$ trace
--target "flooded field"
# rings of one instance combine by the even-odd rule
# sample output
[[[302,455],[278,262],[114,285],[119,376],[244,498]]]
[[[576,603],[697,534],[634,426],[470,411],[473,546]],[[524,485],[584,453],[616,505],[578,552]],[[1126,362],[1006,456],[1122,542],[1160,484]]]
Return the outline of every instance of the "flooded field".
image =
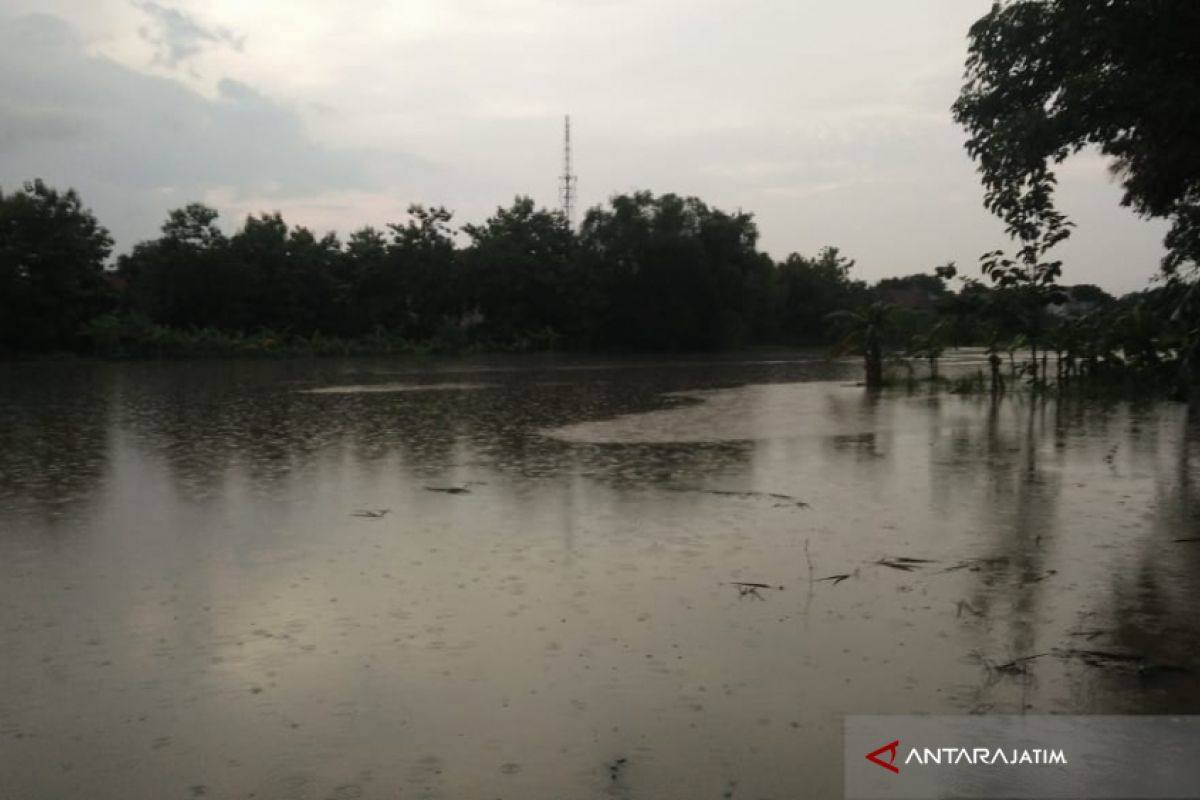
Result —
[[[1200,421],[1183,406],[954,396],[897,390],[872,399],[856,386],[860,365],[791,355],[758,359],[425,361],[377,360],[158,364],[12,364],[0,367],[0,793],[3,798],[506,798],[839,798],[842,718],[847,713],[1200,713]]]

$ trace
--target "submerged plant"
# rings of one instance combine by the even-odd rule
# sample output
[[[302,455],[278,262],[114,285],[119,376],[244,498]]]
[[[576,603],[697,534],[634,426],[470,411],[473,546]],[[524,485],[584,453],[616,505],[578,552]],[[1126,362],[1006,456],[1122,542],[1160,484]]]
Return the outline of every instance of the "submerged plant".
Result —
[[[844,333],[833,351],[838,354],[857,349],[863,354],[866,377],[866,386],[871,389],[881,388],[883,384],[883,357],[884,339],[894,307],[890,304],[878,301],[859,311],[841,310],[827,315],[826,320],[840,326]]]

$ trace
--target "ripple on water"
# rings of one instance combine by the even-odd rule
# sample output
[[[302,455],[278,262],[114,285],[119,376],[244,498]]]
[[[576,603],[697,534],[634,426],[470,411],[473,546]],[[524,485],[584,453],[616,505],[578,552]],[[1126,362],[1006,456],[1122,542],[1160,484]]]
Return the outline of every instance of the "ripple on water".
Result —
[[[458,382],[450,383],[417,384],[407,383],[392,383],[341,385],[330,386],[300,390],[304,394],[358,394],[391,393],[427,392],[446,391],[468,391],[493,388],[492,384]]]

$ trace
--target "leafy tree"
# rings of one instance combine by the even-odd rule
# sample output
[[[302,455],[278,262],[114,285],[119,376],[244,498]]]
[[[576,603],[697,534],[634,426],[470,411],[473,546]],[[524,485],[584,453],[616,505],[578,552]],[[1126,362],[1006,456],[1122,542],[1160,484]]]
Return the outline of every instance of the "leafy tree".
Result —
[[[36,180],[24,184],[21,190],[7,195],[0,189],[0,347],[33,351],[68,348],[76,344],[82,323],[110,308],[114,295],[104,265],[112,246],[112,239],[72,189],[61,193]]]
[[[1123,203],[1144,216],[1172,219],[1163,268],[1170,273],[1200,261],[1200,107],[1200,47],[1200,4],[1192,0],[1010,0],[998,3],[971,27],[965,83],[952,111],[969,134],[967,148],[982,173],[987,207],[1006,221],[1010,233],[1022,242],[1021,261],[1036,263],[1044,251],[1069,233],[1069,222],[1054,206],[1054,166],[1085,147],[1095,146],[1112,159],[1111,169],[1124,187]]]
[[[641,192],[613,197],[608,208],[597,207],[588,211],[580,231],[580,247],[584,268],[597,281],[604,300],[599,310],[601,343],[625,347],[667,350],[688,349],[711,349],[744,341],[750,329],[749,317],[761,303],[763,258],[756,248],[758,232],[751,215],[740,212],[732,214],[710,208],[698,199]]]
[[[410,217],[406,223],[389,225],[392,236],[388,249],[388,257],[383,271],[375,274],[368,285],[370,291],[379,293],[388,302],[384,323],[415,339],[421,340],[430,338],[448,323],[458,323],[463,311],[459,263],[451,226],[452,212],[442,207],[411,205],[408,210]]]
[[[335,278],[337,270],[336,265],[342,260],[342,246],[336,234],[330,232],[320,236],[302,225],[291,229],[288,236],[288,276],[282,288],[296,308],[288,323],[306,334],[335,332],[339,320],[335,303],[337,288]]]
[[[1077,284],[1072,286],[1064,287],[1064,291],[1071,301],[1077,303],[1087,303],[1099,306],[1109,305],[1114,299],[1108,292],[1093,284]]]
[[[346,336],[360,336],[372,330],[392,327],[404,319],[404,315],[395,312],[396,298],[403,295],[398,281],[393,291],[386,291],[390,269],[387,237],[378,229],[368,226],[350,233],[342,256],[333,262],[333,303],[335,320],[334,333]]]
[[[948,292],[944,279],[936,272],[932,274],[918,274],[881,279],[872,290],[878,299],[896,307],[893,317],[893,336],[900,342],[907,342],[910,348],[916,347],[923,352],[932,344],[932,340],[925,341],[932,328],[939,324],[936,317],[937,308],[944,302]],[[943,337],[939,328],[939,347],[944,346]]]
[[[996,334],[994,330],[985,328],[984,322],[987,318],[993,292],[976,278],[960,275],[956,264],[952,261],[934,268],[934,275],[944,283],[957,279],[961,285],[957,292],[948,289],[935,300],[936,319],[942,327],[944,343],[956,347],[966,344],[982,344],[994,341]]]
[[[744,298],[743,305],[748,321],[748,338],[750,342],[761,344],[766,343],[778,343],[782,341],[782,335],[779,316],[780,309],[778,283],[779,270],[771,257],[764,253],[759,253],[757,259],[750,261],[746,266],[744,284]]]
[[[118,270],[126,284],[126,297],[129,308],[158,323],[174,327],[191,328],[214,327],[231,331],[255,326],[244,270],[231,259],[228,240],[217,225],[218,214],[216,210],[201,204],[191,204],[183,208],[171,211],[158,239],[138,243],[129,254],[118,259]]]
[[[865,284],[850,278],[850,272],[855,262],[842,256],[837,248],[825,247],[812,259],[794,253],[778,266],[778,311],[779,325],[784,341],[789,344],[800,345],[828,344],[833,342],[833,333],[827,324],[828,314],[840,309],[867,305],[869,293]]]
[[[163,238],[200,249],[215,250],[224,246],[228,242],[216,223],[219,215],[215,209],[198,203],[192,203],[183,208],[171,211],[162,227]]]
[[[245,277],[246,290],[258,327],[273,331],[307,334],[332,330],[336,319],[334,306],[335,286],[333,265],[340,256],[340,243],[335,235],[329,234],[319,238],[305,227],[290,228],[279,213],[251,215],[229,242],[230,258]]]
[[[900,297],[908,296],[906,300],[914,305],[930,307],[948,291],[940,272],[933,275],[918,273],[901,277],[886,278],[879,281],[876,285],[876,292],[894,292]]]
[[[568,333],[577,341],[587,336],[581,315],[585,310],[586,295],[585,277],[574,258],[574,238],[565,217],[560,213],[536,209],[530,197],[517,197],[509,209],[501,208],[482,225],[467,225],[463,229],[472,241],[465,254],[464,285],[469,288],[473,308],[481,312],[483,333],[490,341],[507,342],[529,335],[549,336],[551,340]]]

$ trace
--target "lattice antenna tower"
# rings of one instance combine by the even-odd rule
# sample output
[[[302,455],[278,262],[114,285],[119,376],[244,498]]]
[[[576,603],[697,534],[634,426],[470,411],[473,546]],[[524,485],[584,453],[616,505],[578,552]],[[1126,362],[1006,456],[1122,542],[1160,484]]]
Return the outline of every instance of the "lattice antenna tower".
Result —
[[[572,173],[571,124],[570,117],[568,114],[565,118],[564,139],[564,162],[563,173],[560,179],[559,198],[562,211],[570,227],[574,229],[574,216],[577,192],[577,176]]]

